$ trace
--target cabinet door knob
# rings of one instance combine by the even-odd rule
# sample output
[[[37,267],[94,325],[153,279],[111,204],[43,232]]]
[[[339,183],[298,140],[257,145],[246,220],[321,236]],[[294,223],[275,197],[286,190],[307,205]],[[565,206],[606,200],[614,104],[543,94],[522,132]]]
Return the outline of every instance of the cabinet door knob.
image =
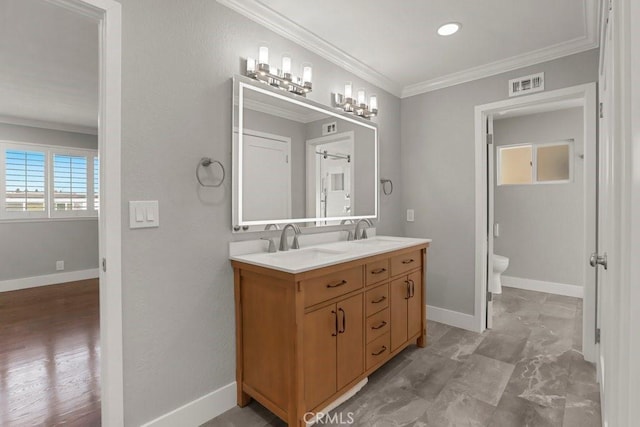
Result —
[[[344,333],[346,330],[346,315],[345,311],[341,308],[339,308],[338,311],[342,313],[342,330],[338,330],[338,333]]]
[[[327,288],[335,288],[347,284],[347,281],[345,280],[341,280],[341,281],[326,285]]]
[[[385,299],[386,301],[386,296],[381,296],[381,297],[375,300],[372,300],[371,303],[375,304],[383,302]]]
[[[337,336],[338,332],[338,321],[337,312],[333,310],[331,312],[334,316],[334,322],[335,320],[334,329],[334,333],[331,334],[331,336]]]

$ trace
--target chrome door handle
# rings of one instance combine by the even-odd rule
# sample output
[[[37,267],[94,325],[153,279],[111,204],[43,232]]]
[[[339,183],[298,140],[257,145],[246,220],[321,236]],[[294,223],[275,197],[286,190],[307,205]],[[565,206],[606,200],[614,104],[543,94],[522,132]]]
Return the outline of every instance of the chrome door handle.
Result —
[[[603,266],[605,270],[607,270],[608,264],[607,257],[607,253],[602,254],[604,255],[599,255],[595,252],[591,254],[589,262],[592,267],[597,267],[597,265],[601,265]]]

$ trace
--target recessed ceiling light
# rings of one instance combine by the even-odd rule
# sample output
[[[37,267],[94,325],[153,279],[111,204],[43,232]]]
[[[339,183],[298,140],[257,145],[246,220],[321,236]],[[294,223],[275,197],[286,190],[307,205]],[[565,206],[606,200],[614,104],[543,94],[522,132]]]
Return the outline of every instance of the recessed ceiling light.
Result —
[[[439,27],[437,31],[439,35],[443,36],[447,36],[451,35],[455,33],[461,28],[461,23],[452,22],[451,23],[447,23]]]

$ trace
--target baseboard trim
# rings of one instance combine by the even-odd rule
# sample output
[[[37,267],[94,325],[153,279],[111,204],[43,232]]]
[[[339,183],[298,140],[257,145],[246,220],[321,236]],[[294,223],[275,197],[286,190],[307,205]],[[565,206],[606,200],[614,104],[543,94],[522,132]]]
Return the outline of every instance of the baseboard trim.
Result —
[[[455,311],[433,306],[427,305],[427,319],[459,328],[475,332],[477,332],[475,317],[471,315]]]
[[[0,293],[5,292],[26,289],[36,287],[45,286],[83,280],[98,278],[99,276],[99,271],[97,268],[91,269],[65,272],[38,276],[0,281]]]
[[[582,299],[584,294],[584,289],[582,286],[544,281],[529,279],[506,276],[502,276],[502,286],[541,292],[573,297]]]
[[[177,426],[188,427],[197,427],[236,406],[236,382],[233,382],[184,405],[141,426],[144,427],[173,427]]]

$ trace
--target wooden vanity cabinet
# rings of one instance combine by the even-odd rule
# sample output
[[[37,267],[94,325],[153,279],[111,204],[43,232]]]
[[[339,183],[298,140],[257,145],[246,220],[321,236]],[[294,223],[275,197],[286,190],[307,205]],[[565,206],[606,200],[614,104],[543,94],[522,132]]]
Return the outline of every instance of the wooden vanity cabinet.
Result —
[[[254,398],[291,426],[305,426],[304,413],[320,411],[410,344],[426,345],[426,317],[423,276],[428,244],[424,243],[408,248],[295,274],[233,260],[236,310],[236,369],[238,406],[245,406]]]

